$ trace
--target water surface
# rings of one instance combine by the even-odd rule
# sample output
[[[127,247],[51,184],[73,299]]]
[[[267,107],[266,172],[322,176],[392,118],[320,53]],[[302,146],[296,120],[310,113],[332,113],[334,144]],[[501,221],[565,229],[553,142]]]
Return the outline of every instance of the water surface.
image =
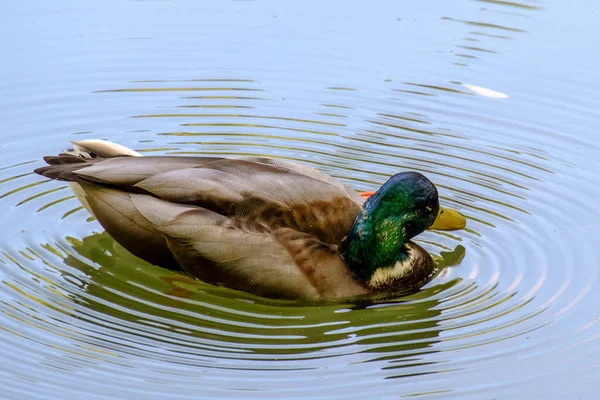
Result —
[[[3,58],[0,87],[0,210],[0,380],[5,399],[214,398],[381,398],[475,399],[596,398],[600,354],[597,184],[600,171],[597,140],[599,99],[596,5],[593,1],[446,1],[400,2],[151,1],[61,2],[8,2],[0,15]],[[71,140],[105,137],[146,154],[263,155],[302,162],[323,170],[359,190],[374,190],[397,171],[418,170],[439,186],[442,204],[460,210],[468,219],[468,228],[458,232],[427,232],[418,238],[441,267],[437,277],[418,293],[376,305],[344,303],[315,305],[266,299],[194,281],[136,259],[114,242],[78,203],[64,183],[47,181],[31,173],[44,155],[55,154]]]

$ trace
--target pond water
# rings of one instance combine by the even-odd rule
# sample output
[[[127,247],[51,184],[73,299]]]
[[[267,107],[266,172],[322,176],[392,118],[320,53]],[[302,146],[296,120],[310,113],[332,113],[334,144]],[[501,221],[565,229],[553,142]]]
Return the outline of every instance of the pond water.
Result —
[[[91,1],[7,2],[1,6],[0,159],[0,379],[3,399],[215,398],[426,399],[593,399],[600,388],[600,316],[598,178],[600,174],[597,113],[600,105],[598,4],[593,1],[466,0],[406,2],[308,1]],[[298,161],[321,169],[359,190],[373,190],[397,171],[421,170],[439,186],[442,204],[460,210],[468,219],[468,229],[455,232],[425,232],[417,241],[436,257],[441,272],[417,294],[366,307],[349,303],[312,305],[299,302],[269,300],[192,280],[136,259],[116,244],[75,200],[67,185],[32,174],[44,155],[55,154],[71,140],[105,137],[147,154],[262,155]]]

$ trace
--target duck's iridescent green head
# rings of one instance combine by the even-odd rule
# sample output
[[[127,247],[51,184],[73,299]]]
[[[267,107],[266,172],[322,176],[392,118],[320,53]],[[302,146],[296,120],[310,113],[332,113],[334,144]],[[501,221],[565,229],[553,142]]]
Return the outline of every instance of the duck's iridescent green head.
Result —
[[[409,257],[409,252],[406,244],[410,239],[426,230],[434,222],[439,210],[439,202],[437,190],[433,183],[419,172],[405,172],[393,176],[372,196],[364,203],[362,211],[357,217],[350,231],[340,246],[340,252],[355,276],[362,281],[369,281],[377,269],[382,268],[393,267],[398,262],[405,262]]]

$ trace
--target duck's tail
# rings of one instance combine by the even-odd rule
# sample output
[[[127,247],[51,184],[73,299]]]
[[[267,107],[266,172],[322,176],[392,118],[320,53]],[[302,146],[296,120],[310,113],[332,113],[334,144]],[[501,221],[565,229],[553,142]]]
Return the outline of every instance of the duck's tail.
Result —
[[[73,148],[65,150],[60,154],[56,156],[47,156],[43,159],[48,165],[34,170],[35,173],[39,174],[51,179],[76,182],[78,178],[73,172],[91,165],[98,161],[108,158],[121,157],[141,157],[141,154],[124,146],[109,141],[96,139],[72,141]]]
[[[47,156],[43,159],[48,165],[34,170],[34,172],[47,178],[69,182],[70,187],[75,195],[84,207],[93,215],[93,213],[87,201],[85,192],[78,183],[81,179],[74,172],[87,167],[99,161],[107,158],[132,156],[135,157],[142,157],[140,153],[119,144],[104,140],[94,139],[75,141],[71,142],[73,147],[56,156]]]

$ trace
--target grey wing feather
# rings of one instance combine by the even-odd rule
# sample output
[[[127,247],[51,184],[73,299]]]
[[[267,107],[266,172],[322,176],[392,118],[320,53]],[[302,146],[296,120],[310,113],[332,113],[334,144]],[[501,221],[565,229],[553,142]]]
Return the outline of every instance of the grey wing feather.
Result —
[[[301,298],[318,298],[319,294],[305,273],[296,266],[289,253],[272,236],[244,230],[234,225],[228,218],[205,209],[194,206],[175,204],[146,195],[131,195],[133,203],[143,216],[148,219],[152,226],[163,234],[169,246],[173,250],[178,262],[189,272],[207,282],[221,284],[266,296]]]
[[[211,158],[189,157],[120,157],[103,160],[96,162],[88,167],[77,171],[76,174],[87,180],[99,183],[108,184],[120,187],[134,185],[140,181],[154,175],[183,168],[194,167],[217,159]]]
[[[361,207],[365,200],[353,189],[345,185],[337,179],[330,176],[317,169],[301,164],[280,159],[276,159],[256,157],[248,157],[247,159],[251,161],[259,162],[282,167],[290,170],[298,174],[304,175],[327,183],[340,189],[345,191],[350,199]]]

